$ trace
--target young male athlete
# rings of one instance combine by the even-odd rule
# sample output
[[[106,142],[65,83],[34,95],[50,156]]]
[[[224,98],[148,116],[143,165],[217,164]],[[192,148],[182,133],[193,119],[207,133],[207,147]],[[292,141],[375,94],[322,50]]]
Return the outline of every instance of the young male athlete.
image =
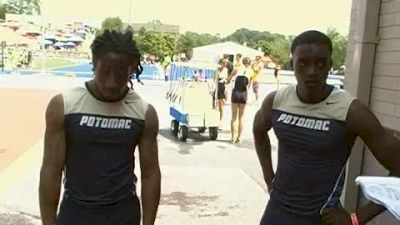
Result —
[[[253,132],[256,148],[266,183],[270,192],[270,199],[261,221],[261,225],[348,225],[365,224],[385,209],[370,202],[351,215],[341,206],[339,199],[344,184],[346,163],[355,140],[359,135],[379,162],[395,176],[400,176],[400,143],[391,132],[385,130],[371,111],[359,101],[355,99],[347,92],[326,84],[328,72],[331,67],[332,44],[330,39],[325,35],[317,31],[306,31],[295,38],[291,46],[292,60],[297,84],[279,90],[268,95],[254,118]],[[272,127],[278,139],[278,168],[274,173],[271,162],[271,149],[270,140],[267,133]]]
[[[140,64],[140,55],[129,31],[125,33],[107,30],[102,34],[96,37],[91,46],[95,78],[82,85],[52,98],[48,105],[46,113],[46,125],[43,162],[40,175],[40,185],[39,190],[41,214],[43,225],[139,225],[141,218],[141,207],[143,211],[143,225],[153,225],[155,220],[160,197],[160,172],[158,158],[157,136],[158,132],[158,119],[155,109],[127,85],[133,74],[139,75],[142,70]],[[141,172],[141,199],[142,207],[136,194],[136,183],[137,179],[134,173],[135,163],[134,152],[137,145],[139,149],[139,156]],[[62,173],[64,173],[64,191],[58,215],[57,214],[61,184]]]

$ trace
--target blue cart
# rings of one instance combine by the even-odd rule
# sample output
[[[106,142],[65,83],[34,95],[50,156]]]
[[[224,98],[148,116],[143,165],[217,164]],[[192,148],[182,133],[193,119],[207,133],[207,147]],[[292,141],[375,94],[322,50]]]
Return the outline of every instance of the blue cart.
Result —
[[[216,140],[218,136],[218,128],[220,124],[219,113],[215,106],[213,94],[214,92],[214,70],[205,68],[191,67],[188,65],[175,65],[171,68],[170,77],[171,85],[167,97],[169,99],[170,103],[169,113],[172,118],[171,125],[171,132],[178,137],[180,141],[186,141],[190,131],[195,129],[199,132],[204,133],[208,128],[209,132],[209,136],[211,140]],[[191,79],[192,71],[196,69],[203,69],[205,72],[205,79],[202,81],[194,81]]]

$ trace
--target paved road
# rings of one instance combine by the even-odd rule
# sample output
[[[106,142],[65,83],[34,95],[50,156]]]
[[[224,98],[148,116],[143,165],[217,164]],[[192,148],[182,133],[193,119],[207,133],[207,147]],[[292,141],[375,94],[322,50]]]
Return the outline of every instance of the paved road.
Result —
[[[136,90],[147,100],[153,104],[158,112],[160,123],[159,146],[159,153],[162,175],[162,196],[156,225],[184,225],[208,224],[253,225],[258,223],[268,198],[265,189],[253,144],[251,132],[251,124],[258,105],[249,105],[246,110],[246,121],[245,134],[241,144],[234,145],[230,143],[229,125],[230,105],[226,106],[227,115],[224,119],[219,136],[217,141],[209,141],[207,133],[203,134],[191,132],[186,143],[179,142],[176,137],[172,135],[169,128],[171,119],[168,112],[168,103],[165,99],[165,93],[168,87],[164,82],[147,81],[144,86],[135,86]],[[29,149],[10,166],[0,172],[0,179],[2,183],[0,190],[0,224],[7,225],[26,225],[39,224],[39,213],[37,195],[38,177],[43,145],[41,139]],[[35,83],[40,81],[40,88],[54,88],[54,81],[59,84],[57,88],[62,89],[82,83],[82,80],[70,78],[51,77],[31,78],[20,78],[16,81],[0,77],[0,87],[13,86],[27,88],[33,86],[38,87]],[[261,85],[261,92],[264,96],[274,89],[275,85]],[[272,157],[276,158],[276,139],[272,138],[274,148]],[[138,167],[135,172],[139,174]]]

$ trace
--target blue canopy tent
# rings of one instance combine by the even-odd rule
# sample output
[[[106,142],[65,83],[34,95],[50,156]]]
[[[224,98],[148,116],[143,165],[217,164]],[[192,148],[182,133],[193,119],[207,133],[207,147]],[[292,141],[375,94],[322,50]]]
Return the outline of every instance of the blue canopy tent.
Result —
[[[67,40],[68,42],[79,43],[84,41],[84,39],[78,36],[74,36],[67,38]]]
[[[57,42],[52,46],[57,47],[63,47],[64,45],[65,44],[61,42]]]
[[[70,47],[74,47],[77,45],[75,43],[71,42],[67,42],[63,44],[65,45],[63,46]]]
[[[42,44],[47,45],[52,45],[53,43],[54,42],[46,39],[42,41]]]

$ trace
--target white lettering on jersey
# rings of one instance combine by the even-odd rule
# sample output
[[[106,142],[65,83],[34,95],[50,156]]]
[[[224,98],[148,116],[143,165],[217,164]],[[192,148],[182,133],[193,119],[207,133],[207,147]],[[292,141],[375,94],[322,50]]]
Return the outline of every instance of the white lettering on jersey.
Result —
[[[90,117],[87,116],[82,116],[80,123],[80,127],[81,126],[87,123],[88,122],[88,118]]]
[[[313,119],[302,117],[290,115],[283,113],[282,113],[277,120],[277,122],[304,128],[316,130],[325,131],[329,131],[330,127],[330,122],[329,120],[325,120]]]
[[[84,115],[83,117],[82,115],[80,122],[80,126],[94,127],[98,128],[115,129],[131,129],[132,124],[132,120],[131,119],[127,119],[109,118],[98,116],[90,116]]]

